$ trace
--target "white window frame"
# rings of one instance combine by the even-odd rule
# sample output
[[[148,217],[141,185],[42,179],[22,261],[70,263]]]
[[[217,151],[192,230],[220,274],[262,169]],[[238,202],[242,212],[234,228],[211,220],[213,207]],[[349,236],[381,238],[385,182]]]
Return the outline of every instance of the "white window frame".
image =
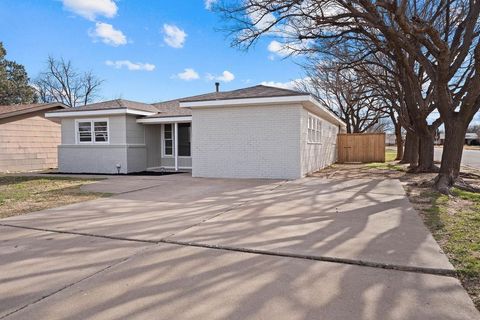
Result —
[[[162,124],[161,135],[162,143],[161,150],[162,157],[169,158],[173,158],[175,153],[175,149],[174,132],[174,123],[164,123],[166,124]],[[165,125],[171,125],[171,133],[172,135],[170,140],[172,141],[172,154],[166,154],[165,151],[166,144],[165,143]]]
[[[94,118],[90,119],[75,119],[75,138],[76,144],[110,144],[110,130],[109,119],[107,118]],[[95,122],[106,122],[107,126],[107,141],[102,141],[96,142],[95,139]],[[91,126],[91,141],[80,141],[79,132],[79,123],[82,122],[90,122]]]
[[[312,144],[321,144],[323,124],[323,122],[320,117],[314,115],[310,113],[308,113],[307,124],[307,143]]]

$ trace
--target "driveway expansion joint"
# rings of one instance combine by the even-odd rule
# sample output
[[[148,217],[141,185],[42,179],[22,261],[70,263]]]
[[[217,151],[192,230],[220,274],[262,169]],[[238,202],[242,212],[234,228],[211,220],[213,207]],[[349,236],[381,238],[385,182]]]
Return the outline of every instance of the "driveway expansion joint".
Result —
[[[328,256],[322,256],[288,253],[275,251],[238,247],[183,241],[173,240],[168,239],[169,236],[156,240],[151,240],[128,238],[93,234],[77,232],[37,228],[12,225],[10,224],[0,223],[1,226],[26,229],[46,232],[76,235],[126,241],[154,244],[169,244],[190,247],[194,247],[217,250],[271,256],[313,261],[326,262],[350,265],[373,268],[417,273],[451,277],[457,277],[456,270],[440,268],[424,267],[401,265],[377,262],[365,260],[341,258]],[[126,258],[128,259],[137,253]]]

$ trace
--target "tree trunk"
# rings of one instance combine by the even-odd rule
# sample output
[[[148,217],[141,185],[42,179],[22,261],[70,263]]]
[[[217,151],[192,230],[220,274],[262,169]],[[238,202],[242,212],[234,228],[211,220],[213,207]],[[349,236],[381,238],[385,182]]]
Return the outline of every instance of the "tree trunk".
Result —
[[[449,194],[449,190],[455,183],[459,175],[464,144],[467,125],[465,125],[459,121],[450,121],[445,123],[445,139],[444,143],[440,170],[438,175],[435,180],[435,188],[440,192],[444,194]]]
[[[403,157],[400,163],[409,163],[411,167],[416,167],[418,163],[418,142],[419,144],[418,138],[415,133],[411,132],[412,131],[407,130],[404,152]]]
[[[419,136],[419,147],[418,152],[419,156],[418,161],[418,166],[415,171],[416,173],[440,172],[438,168],[434,163],[434,136],[429,132],[425,132]]]
[[[397,153],[395,160],[402,160],[403,158],[404,149],[403,142],[403,138],[401,132],[401,126],[397,124],[395,128],[396,141]]]

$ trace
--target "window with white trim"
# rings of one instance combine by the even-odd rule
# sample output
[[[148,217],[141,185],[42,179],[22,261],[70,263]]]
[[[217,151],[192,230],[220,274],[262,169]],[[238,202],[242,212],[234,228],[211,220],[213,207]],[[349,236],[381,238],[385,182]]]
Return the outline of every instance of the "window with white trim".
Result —
[[[317,117],[313,115],[309,114],[308,117],[308,125],[307,142],[310,143],[320,143],[322,134],[322,121]]]
[[[163,155],[170,156],[174,155],[173,154],[173,124],[164,124],[164,131],[163,135],[164,141]]]
[[[99,119],[97,120],[77,120],[76,125],[77,143],[109,143],[108,124],[108,120],[104,119]]]

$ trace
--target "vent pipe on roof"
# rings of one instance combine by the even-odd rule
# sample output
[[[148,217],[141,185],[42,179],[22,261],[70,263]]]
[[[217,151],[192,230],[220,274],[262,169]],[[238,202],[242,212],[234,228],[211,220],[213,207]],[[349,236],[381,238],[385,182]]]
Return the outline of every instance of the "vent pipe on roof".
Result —
[[[215,82],[216,92],[219,92],[219,88],[220,84],[219,82]]]

